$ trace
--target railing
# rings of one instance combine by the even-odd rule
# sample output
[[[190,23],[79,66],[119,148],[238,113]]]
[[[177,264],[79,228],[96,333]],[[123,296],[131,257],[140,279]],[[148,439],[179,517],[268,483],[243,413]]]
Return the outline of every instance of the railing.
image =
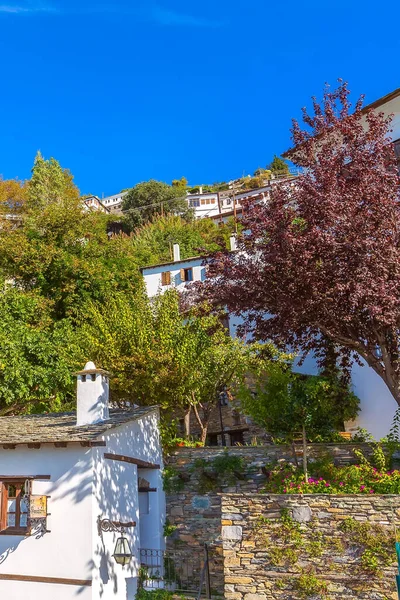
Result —
[[[211,598],[208,548],[205,544],[203,551],[191,549],[174,550],[140,549],[140,563],[139,586],[148,590],[161,589],[191,595],[197,598]]]

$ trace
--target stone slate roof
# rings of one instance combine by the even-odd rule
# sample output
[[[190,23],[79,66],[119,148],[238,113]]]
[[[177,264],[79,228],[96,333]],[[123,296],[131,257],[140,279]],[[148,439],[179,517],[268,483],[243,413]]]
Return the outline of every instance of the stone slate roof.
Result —
[[[131,410],[115,409],[110,409],[110,419],[93,425],[76,426],[76,412],[4,417],[0,417],[0,445],[7,444],[47,443],[62,442],[90,442],[95,440],[112,429],[129,422],[137,419],[154,411],[156,407],[139,407]]]

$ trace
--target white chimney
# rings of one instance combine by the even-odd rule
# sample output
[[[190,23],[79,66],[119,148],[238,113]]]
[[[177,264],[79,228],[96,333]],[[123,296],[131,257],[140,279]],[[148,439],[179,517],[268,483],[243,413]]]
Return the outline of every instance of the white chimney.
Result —
[[[101,369],[97,369],[94,362],[87,362],[83,370],[77,373],[77,426],[89,425],[101,422],[109,418],[109,373]]]
[[[202,194],[203,192],[203,186],[199,186],[199,194]]]
[[[232,251],[236,251],[237,249],[237,240],[235,235],[231,235],[229,239],[230,241],[230,250]]]
[[[173,247],[173,256],[174,262],[179,262],[180,260],[180,248],[179,244],[174,244]]]

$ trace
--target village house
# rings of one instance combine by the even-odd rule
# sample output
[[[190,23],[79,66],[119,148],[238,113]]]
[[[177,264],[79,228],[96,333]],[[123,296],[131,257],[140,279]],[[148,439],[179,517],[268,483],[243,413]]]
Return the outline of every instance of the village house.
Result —
[[[161,550],[164,546],[163,527],[165,517],[165,502],[161,476],[162,458],[158,427],[158,407],[145,407],[125,410],[109,408],[109,375],[90,362],[77,375],[77,411],[73,413],[31,415],[0,418],[0,597],[15,600],[70,600],[79,596],[83,600],[133,600],[137,589],[141,548]]]

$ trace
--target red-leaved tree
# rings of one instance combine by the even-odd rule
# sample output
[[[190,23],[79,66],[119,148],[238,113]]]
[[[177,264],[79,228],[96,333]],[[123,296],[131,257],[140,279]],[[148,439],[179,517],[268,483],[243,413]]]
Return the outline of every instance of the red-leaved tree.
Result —
[[[325,90],[322,103],[314,102],[313,116],[303,110],[304,130],[295,121],[292,132],[295,149],[292,160],[307,168],[294,184],[275,187],[269,201],[263,205],[248,201],[243,208],[243,228],[245,232],[238,240],[238,253],[215,255],[209,268],[210,278],[201,293],[244,319],[244,327],[258,339],[275,341],[280,347],[289,345],[303,353],[312,351],[321,357],[327,339],[342,350],[343,363],[362,357],[385,382],[396,400],[400,405],[400,231],[399,180],[394,152],[388,137],[391,122],[382,113],[362,110],[362,98],[351,111],[347,84],[341,83],[336,91]]]

